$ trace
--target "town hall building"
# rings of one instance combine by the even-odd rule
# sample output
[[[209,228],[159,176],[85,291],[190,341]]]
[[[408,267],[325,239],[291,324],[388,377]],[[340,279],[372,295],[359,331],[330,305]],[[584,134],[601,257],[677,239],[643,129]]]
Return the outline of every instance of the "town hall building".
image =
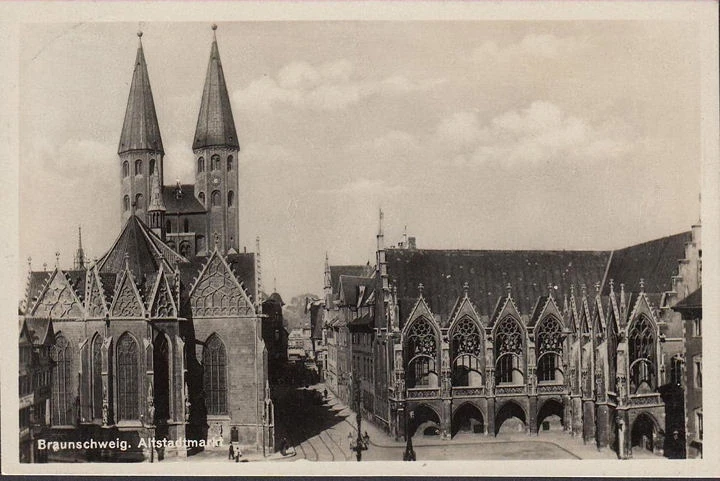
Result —
[[[23,308],[26,322],[42,319],[52,320],[54,339],[50,352],[53,363],[46,439],[127,439],[136,444],[140,436],[175,441],[172,448],[134,453],[141,459],[186,456],[208,444],[226,450],[231,442],[250,452],[264,453],[273,447],[273,408],[269,394],[265,345],[262,338],[258,253],[238,252],[239,220],[237,197],[239,178],[237,157],[240,149],[215,33],[213,38],[192,148],[194,156],[195,184],[164,185],[165,155],[140,34],[132,82],[119,144],[117,175],[121,185],[122,229],[104,256],[88,263],[80,244],[73,269],[56,268],[29,272]],[[86,452],[89,459],[116,459],[118,452]]]

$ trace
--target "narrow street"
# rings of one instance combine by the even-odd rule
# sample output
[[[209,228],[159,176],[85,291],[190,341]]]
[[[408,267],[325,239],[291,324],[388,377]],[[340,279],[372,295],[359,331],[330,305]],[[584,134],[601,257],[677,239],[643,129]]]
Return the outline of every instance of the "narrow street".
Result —
[[[350,450],[350,440],[356,438],[355,413],[329,393],[327,401],[322,401],[323,383],[307,387],[282,386],[276,411],[278,439],[285,437],[297,454],[288,456],[282,461],[295,461],[303,459],[311,461],[356,461],[355,452]],[[571,437],[565,433],[555,434],[530,437],[524,434],[509,434],[491,438],[461,434],[448,441],[443,441],[435,437],[416,435],[412,440],[418,460],[516,460],[539,459],[618,459],[610,450],[598,451],[594,446],[583,444],[581,440]],[[396,441],[364,419],[360,428],[370,436],[370,445],[362,454],[362,461],[402,461],[405,445],[403,441]],[[639,452],[637,458],[647,457]]]

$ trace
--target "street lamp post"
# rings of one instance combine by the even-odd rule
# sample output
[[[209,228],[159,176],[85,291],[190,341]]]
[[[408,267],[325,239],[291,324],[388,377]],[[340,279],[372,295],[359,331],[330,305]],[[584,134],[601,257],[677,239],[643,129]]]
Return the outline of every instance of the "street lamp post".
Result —
[[[355,380],[355,402],[356,412],[357,434],[357,438],[355,444],[356,457],[358,462],[360,462],[362,458],[363,442],[361,427],[361,421],[362,419],[360,410],[361,408],[361,403],[362,391],[360,385],[360,380],[358,376]]]

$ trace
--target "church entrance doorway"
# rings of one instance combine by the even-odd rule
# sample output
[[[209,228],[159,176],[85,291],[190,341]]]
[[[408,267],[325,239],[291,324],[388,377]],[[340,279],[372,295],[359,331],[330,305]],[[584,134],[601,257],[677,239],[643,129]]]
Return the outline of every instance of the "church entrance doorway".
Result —
[[[437,413],[427,405],[424,404],[419,406],[414,410],[413,423],[410,429],[412,435],[418,434],[428,436],[436,436],[440,434],[440,419]]]
[[[550,399],[543,403],[538,413],[537,420],[537,424],[538,434],[561,431],[563,430],[563,415],[564,411],[563,406],[560,402],[554,399]]]
[[[643,413],[637,417],[633,424],[631,432],[631,444],[633,448],[638,448],[653,452],[653,442],[655,431],[655,425],[652,419],[648,415]]]

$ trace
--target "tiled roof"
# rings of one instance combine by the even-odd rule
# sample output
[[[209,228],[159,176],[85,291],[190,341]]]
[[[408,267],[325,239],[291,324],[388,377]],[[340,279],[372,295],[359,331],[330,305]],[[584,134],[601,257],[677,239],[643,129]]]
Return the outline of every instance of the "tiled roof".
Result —
[[[215,146],[225,146],[239,148],[239,144],[232,112],[231,106],[219,53],[217,42],[213,40],[197,124],[193,146],[193,150]]]
[[[32,337],[32,343],[37,346],[54,343],[54,331],[52,321],[46,318],[26,318],[25,321],[28,330],[28,334]]]
[[[199,200],[195,196],[195,184],[181,184],[182,196],[179,200],[176,195],[177,185],[165,186],[162,187],[162,195],[166,210],[166,215],[178,214],[201,213],[205,213],[206,209]]]
[[[138,48],[130,91],[118,150],[119,154],[135,150],[150,150],[160,152],[164,151],[148,75],[142,44]]]
[[[366,314],[356,318],[352,320],[348,323],[348,326],[351,330],[356,329],[361,329],[372,328],[374,319],[370,314]]]
[[[358,301],[361,301],[360,304],[364,303],[370,296],[374,288],[374,278],[345,275],[341,275],[339,281],[344,298],[340,299],[341,305],[354,306],[358,306]],[[358,299],[358,297],[362,290],[362,299]]]
[[[672,308],[677,311],[690,311],[695,310],[702,309],[702,287],[700,287],[681,301]]]
[[[35,304],[40,294],[41,290],[49,278],[53,271],[39,271],[37,272],[31,272],[29,276],[26,301],[26,311],[29,311]]]
[[[603,294],[609,293],[609,279],[614,280],[616,292],[619,288],[619,284],[624,282],[626,290],[637,290],[642,278],[644,282],[644,290],[648,293],[662,293],[672,289],[672,282],[671,277],[678,274],[678,261],[685,257],[685,243],[692,241],[691,232],[687,231],[682,233],[650,241],[614,251],[611,259],[603,289]]]
[[[135,277],[137,283],[149,274],[157,272],[161,261],[158,255],[162,254],[166,272],[173,272],[171,266],[176,262],[183,263],[188,261],[172,250],[136,216],[132,215],[128,220],[120,235],[108,253],[101,258],[98,263],[101,273],[113,272],[118,273],[124,269],[127,255],[127,262],[131,271]]]
[[[468,296],[480,315],[490,316],[497,304],[499,299],[507,294],[506,285],[511,282],[513,300],[522,314],[529,315],[539,297],[547,294],[549,283],[553,286],[555,299],[562,299],[573,284],[578,292],[581,284],[591,285],[602,280],[609,257],[608,251],[510,251],[488,250],[387,250],[388,273],[391,284],[396,282],[402,320],[406,317],[418,296],[418,284],[424,284],[424,296],[434,314],[439,314],[445,323],[458,297],[463,294],[463,283],[468,282]]]
[[[366,266],[360,265],[340,265],[336,266],[329,266],[333,298],[336,298],[339,292],[339,281],[341,275],[358,276],[363,276],[366,271]]]

